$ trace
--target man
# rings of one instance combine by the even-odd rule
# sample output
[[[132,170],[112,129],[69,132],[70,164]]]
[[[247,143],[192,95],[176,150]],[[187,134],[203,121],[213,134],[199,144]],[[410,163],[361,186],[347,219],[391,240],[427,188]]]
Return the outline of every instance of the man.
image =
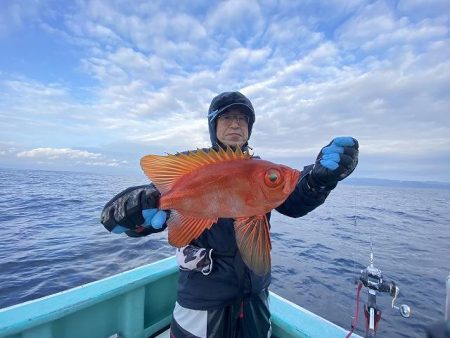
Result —
[[[263,276],[256,275],[245,265],[237,248],[233,224],[234,219],[220,219],[215,224],[187,246],[177,250],[177,260],[180,265],[177,298],[171,326],[171,337],[269,337],[271,333],[270,315],[268,303],[268,287],[270,283],[270,272]],[[335,188],[338,182],[348,176],[356,168],[358,157],[358,142],[349,136],[335,139],[319,153],[315,163],[304,168],[296,188],[283,204],[275,209],[288,217],[301,217],[323,203],[331,190]],[[147,186],[132,187],[119,194],[107,203],[102,213],[102,222],[108,230],[116,233],[125,232],[130,236],[141,236],[164,230],[167,212],[157,209],[159,193],[151,183]],[[254,109],[249,99],[239,92],[226,92],[217,96],[212,100],[208,113],[209,133],[213,147],[227,147],[247,149],[255,118]],[[270,212],[266,216],[270,221]]]

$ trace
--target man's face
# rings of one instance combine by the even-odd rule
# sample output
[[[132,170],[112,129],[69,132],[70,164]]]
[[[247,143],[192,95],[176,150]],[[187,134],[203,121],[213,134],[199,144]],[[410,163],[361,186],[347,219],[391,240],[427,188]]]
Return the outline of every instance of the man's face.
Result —
[[[230,146],[243,146],[247,142],[248,138],[248,116],[241,111],[240,109],[236,108],[231,108],[224,113],[219,116],[217,122],[216,131],[216,135],[218,140],[225,145]]]

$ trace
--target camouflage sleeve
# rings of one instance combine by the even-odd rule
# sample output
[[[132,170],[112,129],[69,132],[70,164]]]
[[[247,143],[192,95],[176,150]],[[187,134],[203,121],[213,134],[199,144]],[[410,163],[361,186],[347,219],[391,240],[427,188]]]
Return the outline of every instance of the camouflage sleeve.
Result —
[[[212,249],[201,248],[193,245],[188,245],[181,248],[176,248],[176,258],[178,263],[181,270],[186,271],[195,271],[200,272],[204,275],[209,275],[213,269]]]
[[[142,210],[147,209],[156,208],[159,199],[160,193],[153,184],[148,185],[138,186],[128,188],[115,196],[106,204],[101,213],[101,222],[107,230],[111,232],[118,225],[127,228],[126,234],[131,237],[139,237],[164,230],[167,226],[163,226],[161,229],[147,228],[142,226],[144,219],[142,214]]]

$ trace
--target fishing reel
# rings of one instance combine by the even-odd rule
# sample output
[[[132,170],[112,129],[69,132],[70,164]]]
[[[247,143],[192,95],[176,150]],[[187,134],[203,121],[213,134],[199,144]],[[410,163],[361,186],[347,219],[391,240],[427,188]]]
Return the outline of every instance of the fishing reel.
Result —
[[[392,308],[399,311],[402,317],[409,318],[411,314],[411,310],[409,306],[403,303],[400,307],[394,305],[400,290],[398,286],[393,281],[389,282],[384,280],[382,274],[381,270],[373,266],[373,261],[369,266],[362,270],[359,280],[368,290],[369,294],[375,296],[377,291],[380,292],[389,293],[392,298]]]
[[[370,253],[370,265],[362,270],[360,276],[356,281],[358,285],[357,289],[355,314],[350,330],[346,338],[349,338],[357,326],[358,320],[360,290],[361,291],[363,285],[368,289],[368,298],[366,304],[364,304],[364,312],[366,320],[366,333],[365,337],[369,338],[376,337],[377,328],[381,318],[381,311],[378,307],[376,301],[377,292],[389,293],[392,298],[392,308],[398,311],[402,317],[407,318],[411,316],[411,308],[407,305],[395,306],[395,302],[399,293],[399,288],[393,281],[389,282],[383,279],[381,270],[373,266],[373,253]]]

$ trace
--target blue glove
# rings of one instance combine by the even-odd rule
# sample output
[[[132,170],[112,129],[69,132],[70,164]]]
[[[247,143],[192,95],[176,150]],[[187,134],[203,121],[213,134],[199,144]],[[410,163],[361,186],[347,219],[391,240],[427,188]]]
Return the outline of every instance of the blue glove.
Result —
[[[309,183],[311,187],[318,188],[333,189],[337,184],[337,182],[343,180],[353,172],[357,165],[358,161],[359,145],[357,140],[351,137],[337,137],[329,144],[320,151],[310,175]]]
[[[165,211],[154,208],[152,209],[144,209],[142,212],[143,218],[144,216],[145,221],[143,225],[145,228],[151,227],[155,229],[161,229],[165,223],[167,218],[167,214]]]
[[[159,191],[152,185],[144,185],[146,186],[131,187],[120,193],[105,205],[101,215],[101,222],[106,229],[114,233],[121,233],[126,232],[127,236],[136,237],[144,236],[154,232],[158,232],[164,230],[167,216],[167,212],[157,209],[160,195]]]
[[[154,208],[152,209],[146,209],[142,210],[142,215],[145,221],[140,226],[147,228],[152,228],[158,230],[162,228],[165,223],[167,218],[167,214],[165,211]],[[131,230],[123,225],[117,224],[110,232],[117,233],[121,233]]]

